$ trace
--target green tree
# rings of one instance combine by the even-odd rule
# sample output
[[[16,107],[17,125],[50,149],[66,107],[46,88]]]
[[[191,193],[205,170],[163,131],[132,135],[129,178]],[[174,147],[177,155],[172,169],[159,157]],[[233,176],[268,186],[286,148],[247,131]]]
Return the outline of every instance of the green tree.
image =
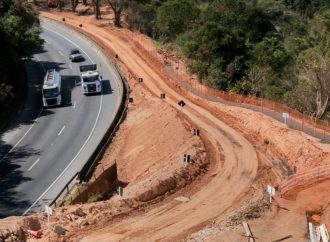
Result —
[[[215,79],[213,82],[218,83],[218,87],[226,90],[230,85],[229,81],[235,80],[237,75],[241,75],[244,57],[246,53],[245,39],[237,33],[233,32],[214,22],[208,22],[190,35],[183,42],[183,50],[186,56],[191,62],[190,66],[193,72],[199,75],[200,79],[207,79],[211,83],[210,78]],[[201,69],[196,63],[203,66]]]
[[[329,1],[327,0],[283,0],[284,5],[289,8],[293,9],[299,12],[300,15],[305,18],[307,17],[312,18],[313,14],[324,7],[329,6]]]
[[[124,9],[128,7],[129,1],[130,0],[107,0],[108,3],[113,11],[114,15],[114,25],[117,27],[121,27],[121,16],[123,12]]]
[[[199,14],[199,10],[196,5],[192,1],[186,0],[169,0],[157,9],[156,20],[156,24],[158,28],[165,38],[173,39],[179,34],[183,32],[188,30],[193,22],[198,18]]]
[[[155,23],[156,21],[156,15],[157,9],[167,0],[146,0],[145,2],[137,0],[133,1],[131,1],[126,11],[126,20],[128,23],[130,28],[133,29],[137,29],[142,32],[146,34],[155,38],[157,37],[159,33]]]
[[[20,1],[4,0],[0,0],[0,46],[3,46],[0,57],[0,74],[1,72],[0,83],[1,93],[2,97],[0,103],[4,103],[17,92],[19,85],[21,85],[19,80],[22,78],[17,70],[21,68],[22,58],[30,57],[36,49],[40,47],[43,41],[39,37],[41,30],[38,25],[39,23],[37,13],[29,3]]]
[[[211,2],[205,10],[202,15],[202,19],[204,23],[211,21],[216,22],[228,27],[228,28],[232,26],[238,26],[242,23],[243,13],[245,13],[246,9],[246,5],[244,1],[240,0],[213,0],[215,1],[211,1]]]
[[[283,68],[285,65],[289,64],[291,58],[285,47],[283,43],[279,38],[275,37],[265,37],[262,41],[255,46],[252,52],[255,59],[255,61],[258,65],[266,67],[269,66],[275,72],[280,72]]]
[[[262,9],[258,8],[247,8],[244,17],[242,24],[242,28],[244,32],[245,32],[248,39],[249,40],[253,42],[258,42],[262,40],[265,36],[270,35],[276,32],[276,30],[272,23],[270,18]]]
[[[319,48],[309,49],[301,58],[303,59],[303,64],[301,69],[299,75],[300,80],[308,85],[316,98],[315,101],[315,105],[316,109],[314,113],[317,118],[322,118],[329,106],[330,90],[330,51],[324,52]]]
[[[38,20],[36,12],[33,10],[32,5],[25,2],[13,1],[10,7],[7,11],[0,15],[0,28],[5,32],[3,38],[8,38],[11,44],[15,48],[15,52],[18,57],[30,57],[32,54],[43,42],[39,37],[41,30],[38,24]]]
[[[322,11],[315,15],[313,19],[310,24],[309,37],[309,38],[311,42],[314,46],[320,46],[322,50],[326,50],[330,48],[330,9],[325,9],[327,10]]]

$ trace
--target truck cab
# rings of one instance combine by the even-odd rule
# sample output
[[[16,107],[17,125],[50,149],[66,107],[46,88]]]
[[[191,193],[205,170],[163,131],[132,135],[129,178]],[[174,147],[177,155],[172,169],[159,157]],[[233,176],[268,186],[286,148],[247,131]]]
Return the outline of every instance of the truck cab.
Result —
[[[59,72],[58,72],[54,69],[49,69],[51,70],[47,70],[44,80],[43,87],[42,86],[43,106],[46,107],[57,106],[61,105],[62,100],[61,93],[61,77]]]
[[[97,70],[97,65],[95,64],[91,64],[93,65],[86,65],[80,66],[81,78],[81,83],[83,94],[97,93],[101,93],[102,89],[101,85],[101,81],[99,73]]]

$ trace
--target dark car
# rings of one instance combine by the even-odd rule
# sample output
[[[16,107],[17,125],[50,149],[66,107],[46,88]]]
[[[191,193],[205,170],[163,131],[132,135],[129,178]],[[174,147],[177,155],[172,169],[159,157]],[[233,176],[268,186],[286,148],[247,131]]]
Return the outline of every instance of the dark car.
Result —
[[[84,61],[85,59],[81,54],[79,50],[78,49],[74,49],[70,51],[70,54],[69,59],[73,62],[77,62]]]

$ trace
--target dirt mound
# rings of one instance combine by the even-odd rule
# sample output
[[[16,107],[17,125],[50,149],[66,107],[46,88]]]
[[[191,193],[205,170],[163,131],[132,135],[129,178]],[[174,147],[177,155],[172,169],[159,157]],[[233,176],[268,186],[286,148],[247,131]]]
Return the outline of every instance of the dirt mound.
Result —
[[[308,136],[302,132],[288,129],[286,125],[275,120],[265,115],[243,108],[225,105],[218,103],[210,102],[197,98],[198,102],[203,102],[220,117],[224,117],[234,127],[239,130],[248,137],[253,137],[259,140],[259,142],[264,143],[265,152],[271,154],[276,160],[274,160],[274,165],[278,164],[283,166],[287,165],[289,167],[278,167],[283,170],[286,170],[287,175],[321,165],[330,164],[330,157],[329,148],[318,144],[320,141]]]
[[[42,228],[39,220],[38,217],[34,216],[29,216],[31,217],[10,217],[3,219],[0,220],[0,241],[8,242],[25,241],[28,239],[29,235],[27,231],[30,230],[37,231]]]
[[[142,186],[146,189],[144,192],[138,195],[136,199],[144,202],[152,200],[159,196],[163,195],[167,193],[173,193],[178,190],[184,187],[192,182],[199,176],[207,172],[207,168],[209,164],[208,160],[203,152],[199,150],[198,154],[194,155],[191,160],[190,163],[183,167],[179,171],[175,171],[171,176],[166,178],[162,180],[154,179],[154,177],[150,177],[147,181],[143,182]],[[159,174],[164,174],[161,170]],[[156,181],[156,185],[155,183],[151,181]],[[140,185],[139,183],[136,185]]]

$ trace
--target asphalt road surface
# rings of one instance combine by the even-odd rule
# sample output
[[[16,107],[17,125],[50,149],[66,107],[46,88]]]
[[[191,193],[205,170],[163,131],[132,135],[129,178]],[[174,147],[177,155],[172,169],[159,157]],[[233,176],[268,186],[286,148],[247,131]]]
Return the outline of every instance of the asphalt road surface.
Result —
[[[118,109],[123,89],[120,78],[114,67],[107,64],[104,57],[85,39],[78,34],[58,24],[43,19],[42,24],[43,32],[41,36],[45,41],[43,48],[34,55],[33,59],[26,63],[28,78],[28,85],[26,101],[19,113],[8,128],[3,131],[0,137],[0,217],[26,214],[43,209],[44,205],[50,203],[72,176],[81,169],[93,152],[113,120]],[[59,71],[62,77],[62,95],[63,105],[55,108],[43,108],[41,91],[45,70],[54,68]],[[79,65],[96,63],[103,78],[102,85],[102,94],[86,96],[81,92]],[[78,63],[72,63],[69,59],[69,51],[74,48],[80,49],[86,61]]]

